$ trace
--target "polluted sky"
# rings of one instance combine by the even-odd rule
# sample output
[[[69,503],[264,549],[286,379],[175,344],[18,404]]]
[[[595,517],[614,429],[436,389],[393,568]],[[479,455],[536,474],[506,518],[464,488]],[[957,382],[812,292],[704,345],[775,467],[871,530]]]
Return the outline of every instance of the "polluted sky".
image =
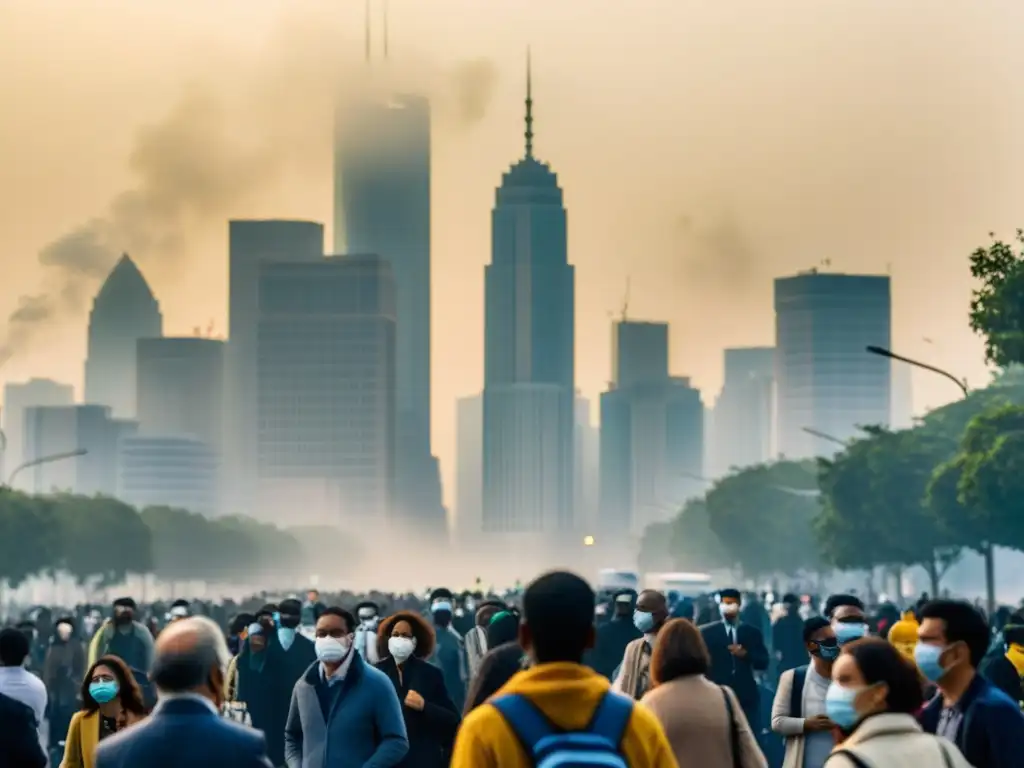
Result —
[[[621,311],[628,277],[630,318],[670,321],[673,372],[691,376],[710,405],[721,384],[722,348],[773,342],[772,277],[828,263],[833,270],[892,274],[895,349],[951,369],[980,385],[987,379],[980,344],[965,326],[970,289],[967,255],[993,231],[1007,236],[1024,223],[1017,182],[1024,167],[1024,90],[1017,86],[1024,56],[1014,36],[1024,20],[1024,7],[1013,0],[859,0],[632,0],[390,0],[390,84],[430,94],[433,102],[433,363],[434,447],[442,462],[446,500],[454,500],[454,398],[480,390],[483,358],[483,267],[490,255],[490,210],[501,173],[521,154],[525,49],[533,51],[536,152],[559,173],[569,213],[569,255],[576,268],[577,379],[584,394],[594,400],[610,374],[610,321]],[[10,352],[0,382],[41,374],[82,385],[86,313],[100,276],[122,250],[136,258],[161,302],[168,334],[190,334],[195,327],[225,329],[227,218],[299,217],[331,223],[331,123],[334,98],[367,84],[363,55],[363,0],[5,0],[0,3],[0,317],[12,319],[2,337]],[[935,407],[958,394],[947,381],[914,375],[915,408]]]

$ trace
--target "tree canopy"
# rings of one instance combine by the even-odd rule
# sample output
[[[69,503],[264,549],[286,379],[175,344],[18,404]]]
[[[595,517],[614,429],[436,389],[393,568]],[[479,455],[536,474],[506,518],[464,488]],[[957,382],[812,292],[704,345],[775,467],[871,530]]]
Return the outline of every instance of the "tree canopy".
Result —
[[[978,248],[970,257],[971,275],[981,283],[973,292],[970,309],[970,327],[985,339],[986,360],[1001,367],[1024,363],[1024,230],[1017,230],[1015,239],[1020,251],[1015,253],[1013,243],[1006,243],[994,238],[988,248]]]

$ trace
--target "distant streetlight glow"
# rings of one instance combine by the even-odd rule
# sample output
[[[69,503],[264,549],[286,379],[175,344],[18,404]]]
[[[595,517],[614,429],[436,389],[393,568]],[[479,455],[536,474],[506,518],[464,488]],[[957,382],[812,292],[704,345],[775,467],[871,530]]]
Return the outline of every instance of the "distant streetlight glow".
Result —
[[[583,542],[585,547],[590,547],[594,546],[595,542],[595,538],[591,535],[584,536]]]

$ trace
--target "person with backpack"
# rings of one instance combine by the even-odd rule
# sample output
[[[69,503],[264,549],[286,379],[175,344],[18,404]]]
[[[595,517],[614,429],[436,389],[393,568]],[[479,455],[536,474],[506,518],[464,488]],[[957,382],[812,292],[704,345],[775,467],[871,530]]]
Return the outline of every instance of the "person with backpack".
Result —
[[[586,581],[572,573],[557,571],[542,575],[528,586],[523,597],[519,641],[531,662],[530,668],[516,674],[486,703],[467,715],[456,739],[450,768],[528,768],[542,764],[547,768],[597,768],[679,768],[664,732],[653,712],[612,690],[607,679],[582,664],[585,652],[594,645],[594,593]]]
[[[771,711],[771,729],[785,739],[785,755],[781,768],[822,768],[834,746],[833,732],[834,724],[827,718],[825,701],[832,675],[832,668],[840,650],[834,630],[829,620],[821,616],[814,616],[804,621],[802,635],[805,647],[811,658],[811,663],[786,671],[781,675]]]

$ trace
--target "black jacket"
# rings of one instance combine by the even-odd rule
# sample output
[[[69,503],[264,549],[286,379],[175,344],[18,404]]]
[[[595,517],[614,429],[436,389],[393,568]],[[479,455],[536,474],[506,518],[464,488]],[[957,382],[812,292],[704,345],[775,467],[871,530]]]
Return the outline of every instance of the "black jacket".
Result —
[[[442,673],[438,668],[414,656],[406,661],[402,668],[401,679],[395,660],[390,656],[375,666],[392,681],[402,706],[409,744],[409,751],[396,768],[441,768],[448,766],[455,735],[460,722],[460,715],[448,694]],[[410,690],[416,691],[425,701],[424,710],[418,711],[404,705],[405,697]]]
[[[0,768],[46,768],[47,758],[40,744],[35,715],[29,707],[10,697],[0,694],[0,746]]]
[[[737,627],[737,641],[748,653],[742,659],[735,656],[727,649],[730,643],[723,621],[719,621],[699,627],[710,655],[711,665],[706,677],[716,684],[729,686],[735,693],[744,711],[760,711],[760,694],[753,672],[766,670],[768,665],[768,653],[760,630],[753,626],[740,622]]]

